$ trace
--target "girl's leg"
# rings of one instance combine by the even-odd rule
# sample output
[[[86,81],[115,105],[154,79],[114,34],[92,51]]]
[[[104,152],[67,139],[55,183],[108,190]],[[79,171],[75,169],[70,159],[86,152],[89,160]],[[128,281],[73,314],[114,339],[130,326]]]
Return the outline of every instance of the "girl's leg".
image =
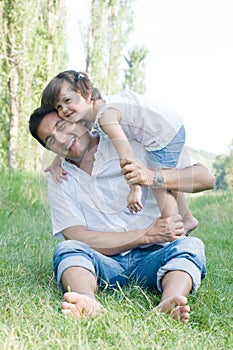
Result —
[[[179,214],[178,213],[178,209],[177,202],[175,198],[170,191],[168,191],[160,189],[153,189],[153,193],[158,203],[159,208],[161,213],[161,216],[164,218]]]
[[[184,193],[179,192],[172,192],[172,193],[175,197],[177,201],[178,209],[179,213],[182,217],[182,220],[184,224],[184,227],[185,235],[188,236],[192,230],[196,229],[198,225],[198,221],[192,214],[189,208],[187,199],[186,198]]]

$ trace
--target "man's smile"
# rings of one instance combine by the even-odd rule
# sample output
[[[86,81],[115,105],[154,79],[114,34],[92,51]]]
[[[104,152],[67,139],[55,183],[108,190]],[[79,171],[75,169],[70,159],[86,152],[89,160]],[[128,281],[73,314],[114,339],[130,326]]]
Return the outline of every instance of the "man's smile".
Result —
[[[66,147],[67,152],[68,151],[72,151],[72,150],[75,146],[77,141],[77,137],[75,136],[73,137],[71,138],[73,139],[71,139]]]

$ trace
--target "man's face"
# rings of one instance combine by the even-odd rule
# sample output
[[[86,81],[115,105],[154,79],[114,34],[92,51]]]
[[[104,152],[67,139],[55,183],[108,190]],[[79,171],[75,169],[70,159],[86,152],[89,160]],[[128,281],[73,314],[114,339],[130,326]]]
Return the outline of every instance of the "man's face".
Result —
[[[77,160],[81,159],[87,150],[90,143],[90,136],[88,131],[82,122],[74,123],[68,122],[61,119],[56,112],[52,112],[47,115],[44,118],[37,128],[37,133],[40,138],[46,145],[49,149],[60,156],[73,160]]]

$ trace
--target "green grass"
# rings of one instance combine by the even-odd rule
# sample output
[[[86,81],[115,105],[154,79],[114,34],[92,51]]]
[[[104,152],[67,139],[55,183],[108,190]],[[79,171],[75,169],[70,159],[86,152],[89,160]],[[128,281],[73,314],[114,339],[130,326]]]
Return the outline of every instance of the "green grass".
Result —
[[[192,213],[199,219],[199,227],[195,232],[195,236],[200,237],[206,245],[207,267],[207,275],[196,295],[188,297],[192,312],[190,322],[185,325],[176,322],[166,315],[154,314],[149,311],[159,302],[159,294],[147,292],[133,285],[123,290],[99,293],[98,298],[107,310],[106,314],[93,320],[78,320],[61,316],[60,309],[62,296],[53,279],[52,264],[52,256],[56,241],[52,238],[48,205],[46,197],[46,187],[44,178],[23,173],[15,173],[2,170],[0,192],[1,250],[0,259],[0,350],[26,349],[68,349],[92,350],[104,349],[121,350],[142,349],[182,349],[186,350],[211,349],[233,349],[233,257],[232,250],[233,222],[232,209],[233,193],[217,194],[213,192],[191,199]]]

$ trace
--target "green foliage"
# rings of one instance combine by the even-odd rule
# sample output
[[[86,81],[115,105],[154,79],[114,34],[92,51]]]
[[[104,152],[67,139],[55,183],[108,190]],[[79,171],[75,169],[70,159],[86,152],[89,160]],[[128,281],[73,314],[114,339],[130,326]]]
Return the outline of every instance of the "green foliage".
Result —
[[[125,72],[125,85],[127,86],[134,91],[140,94],[146,93],[145,92],[146,88],[145,81],[145,61],[146,57],[148,54],[148,50],[144,47],[138,48],[140,47],[136,47],[134,48],[128,52],[128,57],[125,57],[125,60],[128,66]]]
[[[221,155],[217,156],[215,161],[213,165],[214,171],[215,169],[216,183],[216,189],[224,190],[229,189],[229,190],[233,190],[233,142],[230,149],[230,152],[228,156],[224,155]]]
[[[207,267],[207,275],[196,295],[189,296],[189,304],[191,308],[191,321],[185,325],[173,321],[169,316],[151,312],[152,308],[158,303],[160,297],[158,293],[149,292],[133,285],[118,291],[106,291],[98,293],[98,298],[107,310],[106,314],[97,318],[80,321],[73,318],[61,316],[60,305],[62,301],[62,294],[57,288],[53,278],[52,267],[52,254],[56,243],[52,238],[48,204],[45,198],[46,186],[46,179],[26,173],[0,170],[1,179],[0,192],[1,207],[0,211],[1,231],[0,279],[1,283],[0,326],[0,350],[20,349],[27,350],[89,349],[136,350],[148,349],[165,350],[175,349],[184,350],[231,350],[233,342],[233,299],[232,290],[233,286],[232,271],[233,262],[232,247],[232,235],[233,227],[232,210],[233,192],[214,194],[212,192],[193,198],[190,203],[192,211],[199,221],[199,227],[192,234],[202,239],[206,245]]]
[[[225,180],[226,171],[225,166],[226,156],[224,155],[221,155],[217,156],[215,161],[213,164],[214,173],[216,178],[216,189],[219,190],[224,190],[227,188],[227,184]]]
[[[227,187],[231,190],[233,190],[233,143],[232,141],[231,150],[229,156],[226,157],[225,162],[225,172],[226,170],[225,180],[227,184]]]

